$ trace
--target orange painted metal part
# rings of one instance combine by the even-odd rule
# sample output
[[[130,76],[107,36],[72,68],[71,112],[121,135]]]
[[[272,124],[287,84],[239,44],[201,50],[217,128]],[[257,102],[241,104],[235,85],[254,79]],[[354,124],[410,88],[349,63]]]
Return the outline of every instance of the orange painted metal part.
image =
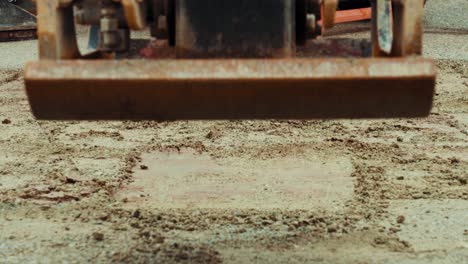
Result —
[[[344,23],[358,21],[363,20],[367,20],[371,19],[372,15],[372,11],[371,8],[362,8],[358,9],[338,11],[337,12],[335,18],[335,23]]]
[[[370,20],[372,17],[372,8],[359,8],[361,9],[344,10],[340,11],[336,11],[336,16],[335,14],[334,22],[335,24],[346,23],[364,20]],[[323,25],[323,19],[318,21],[319,25]],[[322,12],[322,18],[324,15],[322,10]]]

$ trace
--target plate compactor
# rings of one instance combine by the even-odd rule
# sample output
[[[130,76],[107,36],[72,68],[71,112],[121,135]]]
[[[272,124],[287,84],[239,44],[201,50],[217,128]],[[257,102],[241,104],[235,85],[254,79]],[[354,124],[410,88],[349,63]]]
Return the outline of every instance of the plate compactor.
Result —
[[[80,120],[113,119],[189,120],[198,119],[313,119],[348,118],[398,118],[425,117],[430,113],[435,87],[435,66],[433,60],[422,58],[423,0],[262,0],[37,0],[38,17],[39,61],[27,63],[25,74],[26,90],[32,110],[36,118],[57,120],[74,119]],[[333,27],[337,10],[354,7],[353,2],[360,8],[372,6],[371,38],[367,40],[357,39],[352,34],[348,39],[332,34],[322,34]],[[75,24],[94,26],[97,36],[96,50],[85,54],[78,49]],[[130,56],[136,42],[142,43],[142,39],[131,39],[130,31],[149,30],[153,37],[138,56]]]

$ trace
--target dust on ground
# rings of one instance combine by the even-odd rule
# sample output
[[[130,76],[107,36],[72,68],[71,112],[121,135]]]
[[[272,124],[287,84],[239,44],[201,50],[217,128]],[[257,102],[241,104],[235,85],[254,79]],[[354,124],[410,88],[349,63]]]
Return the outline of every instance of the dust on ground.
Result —
[[[218,263],[273,262],[277,263],[306,262],[337,263],[464,263],[468,259],[468,61],[451,55],[443,59],[447,51],[426,38],[426,55],[437,58],[438,77],[435,103],[430,117],[422,119],[304,121],[197,121],[155,122],[151,121],[73,122],[36,121],[31,114],[24,91],[22,69],[13,66],[5,67],[0,71],[0,255],[3,262],[153,262]],[[466,49],[467,36],[457,34],[456,39],[463,37]]]

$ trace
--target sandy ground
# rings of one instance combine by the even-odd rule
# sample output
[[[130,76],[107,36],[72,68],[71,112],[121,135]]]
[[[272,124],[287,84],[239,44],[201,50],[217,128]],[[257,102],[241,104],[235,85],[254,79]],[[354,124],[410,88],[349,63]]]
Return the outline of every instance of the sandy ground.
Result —
[[[219,121],[137,122],[125,121],[103,122],[66,122],[36,121],[30,113],[23,85],[22,69],[24,62],[36,57],[35,41],[0,44],[0,263],[36,262],[99,262],[272,263],[468,263],[468,36],[464,30],[468,27],[463,15],[468,11],[468,2],[456,0],[446,1],[429,1],[424,55],[437,59],[438,77],[434,109],[426,119],[305,121]],[[455,13],[447,14],[447,1]]]

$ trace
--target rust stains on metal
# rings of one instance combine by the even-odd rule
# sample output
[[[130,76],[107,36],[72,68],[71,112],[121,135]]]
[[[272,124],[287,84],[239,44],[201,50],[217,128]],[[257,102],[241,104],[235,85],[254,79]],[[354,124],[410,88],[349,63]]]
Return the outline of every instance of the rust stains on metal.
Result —
[[[98,61],[42,61],[28,64],[25,75],[26,88],[32,109],[36,117],[42,119],[155,119],[162,120],[185,119],[256,119],[275,118],[284,119],[418,117],[428,116],[431,108],[435,84],[435,68],[432,61],[420,58],[401,58],[397,59],[258,59],[212,60]]]
[[[39,55],[40,59],[50,59],[54,60],[63,59],[70,59],[79,58],[80,54],[76,40],[75,27],[73,17],[73,5],[63,6],[60,0],[48,0],[46,1],[37,1],[37,7],[38,13],[37,17],[38,29]]]
[[[376,57],[383,57],[387,56],[394,57],[402,57],[422,54],[423,19],[424,11],[424,0],[392,0],[392,16],[393,20],[392,24],[393,38],[391,52],[389,53],[382,51],[379,45],[379,35],[378,17],[379,7],[378,9],[377,4],[385,1],[381,1],[373,0],[372,11],[372,32],[373,54]]]

